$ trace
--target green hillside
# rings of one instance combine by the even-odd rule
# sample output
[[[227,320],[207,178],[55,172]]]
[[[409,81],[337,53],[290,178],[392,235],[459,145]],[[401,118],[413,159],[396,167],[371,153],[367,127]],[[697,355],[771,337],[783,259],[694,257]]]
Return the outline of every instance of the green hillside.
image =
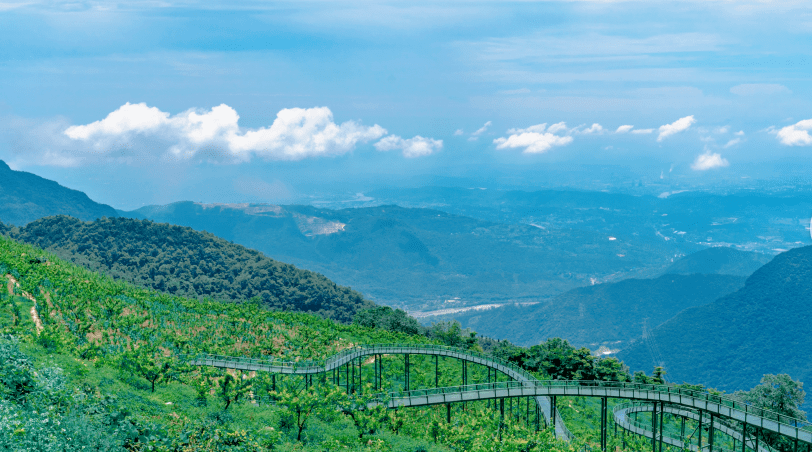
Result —
[[[183,297],[241,301],[257,298],[263,306],[275,310],[309,312],[346,323],[351,322],[356,312],[374,306],[360,294],[346,287],[339,286],[321,275],[270,259],[261,253],[190,228],[123,218],[106,218],[87,223],[67,216],[55,216],[37,220],[13,233],[13,238],[41,247],[64,259],[128,282]]]
[[[650,329],[664,322],[684,309],[709,303],[722,296],[735,291],[743,285],[744,277],[725,275],[667,275],[654,279],[631,279],[570,290],[547,303],[529,306],[511,306],[483,311],[472,311],[452,316],[464,325],[485,335],[505,339],[520,345],[530,346],[554,337],[565,338],[578,347],[585,346],[595,350],[602,344],[612,351],[622,348],[631,340],[640,336],[644,325]]]
[[[321,273],[340,284],[350,285],[378,303],[415,310],[442,307],[446,300],[459,298],[461,304],[544,300],[573,288],[588,285],[591,281],[654,274],[664,268],[669,256],[699,247],[662,240],[648,241],[632,235],[615,237],[576,229],[545,229],[529,225],[509,225],[489,222],[429,209],[411,209],[394,206],[333,210],[302,206],[240,205],[208,205],[189,202],[180,202],[164,206],[145,207],[131,214],[159,221],[193,227],[258,250],[273,258]]]
[[[356,411],[376,392],[368,385],[361,391],[347,393],[327,379],[310,381],[297,376],[281,376],[189,366],[188,359],[200,352],[300,362],[326,357],[357,344],[418,343],[456,344],[479,349],[477,342],[457,329],[436,329],[436,338],[392,332],[384,329],[342,324],[308,314],[268,311],[253,303],[225,303],[187,299],[135,286],[94,273],[34,247],[0,236],[0,273],[8,283],[0,294],[0,445],[3,450],[71,451],[78,450],[132,451],[141,450],[170,451],[351,450],[402,451],[516,451],[528,449],[571,451],[583,446],[583,441],[568,445],[555,442],[549,429],[538,432],[523,418],[524,406],[509,402],[503,422],[493,415],[493,403],[468,402],[465,409],[454,408],[454,422],[446,423],[444,406],[387,411]],[[593,365],[605,378],[629,378],[614,360],[599,360],[558,340],[553,346],[521,351],[509,347],[511,356],[531,357],[541,377],[549,370],[594,376]],[[460,385],[459,361],[414,356],[410,365],[411,388],[434,387],[435,366],[439,365],[440,385]],[[403,390],[404,361],[398,356],[383,356],[382,391]],[[468,381],[486,381],[485,367],[469,364]],[[372,362],[364,362],[361,370],[370,382],[374,370]],[[580,416],[562,397],[562,414]],[[549,367],[563,358],[566,365]],[[585,436],[594,443],[594,431]]]
[[[117,212],[112,207],[92,201],[85,193],[64,187],[55,182],[30,173],[11,170],[7,164],[0,159],[0,221],[13,225],[21,226],[43,217],[54,215],[69,215],[87,221],[103,217],[117,217]]]
[[[671,381],[692,381],[730,391],[753,387],[765,373],[785,373],[803,382],[812,380],[812,365],[806,357],[812,346],[812,337],[809,333],[809,327],[812,322],[812,245],[788,251],[778,255],[748,278],[744,287],[707,305],[687,309],[651,332],[651,343],[656,345]],[[655,360],[644,341],[637,341],[618,355],[633,369],[649,369]]]
[[[694,274],[722,274],[742,276],[746,277],[771,260],[774,256],[751,252],[743,251],[728,247],[713,247],[684,256],[676,261],[662,273],[667,274],[679,274],[683,275]]]

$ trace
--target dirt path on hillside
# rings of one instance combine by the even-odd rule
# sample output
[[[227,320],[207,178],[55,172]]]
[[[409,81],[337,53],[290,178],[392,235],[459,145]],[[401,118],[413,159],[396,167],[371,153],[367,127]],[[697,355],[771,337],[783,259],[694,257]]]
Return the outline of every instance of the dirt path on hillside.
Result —
[[[32,306],[30,312],[32,319],[35,324],[36,332],[38,336],[44,329],[43,324],[37,312],[36,307],[36,299],[30,294],[26,292],[21,292],[22,296],[27,299],[35,303],[35,306]],[[14,287],[20,287],[19,283],[11,274],[7,274],[8,283],[7,288],[9,295],[14,295]]]

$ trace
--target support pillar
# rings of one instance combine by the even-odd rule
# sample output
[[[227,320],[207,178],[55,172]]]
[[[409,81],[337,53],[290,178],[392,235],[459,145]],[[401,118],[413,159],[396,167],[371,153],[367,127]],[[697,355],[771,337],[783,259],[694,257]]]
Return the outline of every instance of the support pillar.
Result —
[[[410,356],[409,354],[405,354],[404,369],[404,377],[405,385],[404,383],[405,391],[409,391],[410,385],[410,380],[409,382],[410,376],[409,368],[410,364]]]
[[[438,365],[439,355],[435,355],[435,388],[439,388],[439,367]]]
[[[710,419],[709,431],[708,436],[709,452],[713,452],[714,440],[714,414],[712,413],[711,412]]]
[[[699,414],[699,424],[697,429],[698,435],[698,451],[702,452],[701,451],[702,447],[702,423],[703,413],[700,409]]]
[[[680,431],[680,438],[683,443],[685,442],[685,419],[684,417],[680,417],[681,422]]]
[[[659,452],[663,452],[663,433],[664,427],[663,429],[664,406],[664,402],[660,402],[659,428]]]
[[[276,374],[272,374],[272,389],[275,393],[277,389],[276,384]]]
[[[652,436],[651,443],[653,452],[657,452],[657,430],[658,432],[657,426],[658,404],[659,403],[655,402],[653,404],[652,416],[651,418]]]
[[[535,431],[538,432],[540,431],[540,423],[541,411],[537,400],[535,399],[534,398],[535,404]]]
[[[551,416],[550,414],[554,437],[555,438],[557,439],[556,426],[557,409],[556,402],[556,396],[552,396],[551,399]]]
[[[601,405],[600,412],[601,416],[600,425],[600,443],[602,452],[606,452],[607,446],[607,398],[602,396],[601,401]]]
[[[450,403],[446,403],[447,413],[447,423],[451,424],[451,405]]]
[[[500,398],[500,414],[499,435],[499,440],[501,443],[502,439],[502,431],[504,424],[504,398]]]

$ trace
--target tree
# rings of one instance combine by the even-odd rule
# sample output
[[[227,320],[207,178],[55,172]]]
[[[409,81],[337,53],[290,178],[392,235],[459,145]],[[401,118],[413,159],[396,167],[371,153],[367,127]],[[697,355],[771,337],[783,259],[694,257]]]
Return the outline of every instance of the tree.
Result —
[[[342,412],[351,418],[358,431],[358,436],[361,440],[365,434],[371,434],[387,423],[389,419],[387,411],[388,398],[381,399],[381,394],[375,394],[375,390],[371,384],[366,384],[363,390],[358,393],[348,395],[341,393],[343,397],[338,401]]]
[[[277,384],[277,391],[272,391],[270,395],[277,405],[286,409],[283,415],[283,425],[288,425],[295,428],[297,441],[301,441],[302,434],[312,416],[316,415],[328,421],[335,417],[338,412],[337,407],[345,397],[340,388],[330,382],[326,382],[308,387],[301,379],[286,378]]]
[[[802,382],[794,381],[788,374],[765,374],[760,383],[749,391],[737,391],[734,396],[747,403],[785,415],[800,419],[806,420],[806,413],[799,408],[804,404],[805,393]]]
[[[243,378],[237,379],[227,372],[224,377],[220,380],[218,393],[224,404],[223,410],[226,411],[233,402],[237,402],[240,397],[247,394],[251,386],[251,381]]]
[[[172,367],[172,359],[164,356],[157,347],[149,346],[141,346],[124,354],[122,358],[122,369],[136,373],[151,383],[151,392],[155,392],[155,384],[161,380],[168,381],[169,376],[169,372]]]

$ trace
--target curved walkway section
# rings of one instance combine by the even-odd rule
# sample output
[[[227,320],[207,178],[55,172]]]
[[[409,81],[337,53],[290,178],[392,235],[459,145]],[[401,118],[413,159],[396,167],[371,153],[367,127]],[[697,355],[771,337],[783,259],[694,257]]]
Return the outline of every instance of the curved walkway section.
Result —
[[[496,370],[510,377],[518,383],[539,382],[533,375],[517,366],[489,355],[436,345],[423,345],[383,344],[381,345],[364,345],[342,351],[322,361],[294,361],[266,360],[216,355],[202,355],[190,360],[190,365],[196,365],[250,371],[261,371],[284,374],[317,374],[331,371],[349,363],[356,359],[372,355],[413,354],[443,356],[482,365]],[[551,425],[551,403],[549,397],[540,395],[535,397],[547,424]],[[567,440],[572,437],[559,413],[555,411],[555,423],[556,437]]]
[[[653,411],[653,406],[649,404],[627,403],[614,406],[613,414],[615,422],[623,429],[628,431],[648,438],[652,438],[652,432],[650,423],[644,423],[638,422],[632,419],[628,414],[639,412],[649,412]],[[714,421],[714,429],[722,432],[738,441],[742,441],[742,435],[741,431],[732,427],[726,423],[716,419]],[[695,412],[691,410],[670,406],[663,406],[663,411],[670,414],[698,421],[700,416]],[[689,449],[693,451],[698,451],[698,447],[693,444],[685,445],[684,438],[676,438],[663,435],[663,442],[667,444],[675,446],[681,449]],[[775,452],[775,450],[768,446],[762,443],[758,445],[758,452]],[[752,440],[748,440],[750,449],[754,449],[754,445]],[[730,450],[718,446],[713,450]],[[702,425],[708,425],[705,421]]]
[[[528,381],[505,382],[420,390],[389,394],[390,399],[388,403],[389,408],[416,406],[511,397],[564,396],[578,396],[629,399],[646,402],[663,402],[691,409],[701,410],[722,417],[741,422],[812,445],[812,425],[808,422],[744,404],[735,400],[703,392],[673,387],[666,385],[657,385],[617,382],[591,381],[534,380]]]

